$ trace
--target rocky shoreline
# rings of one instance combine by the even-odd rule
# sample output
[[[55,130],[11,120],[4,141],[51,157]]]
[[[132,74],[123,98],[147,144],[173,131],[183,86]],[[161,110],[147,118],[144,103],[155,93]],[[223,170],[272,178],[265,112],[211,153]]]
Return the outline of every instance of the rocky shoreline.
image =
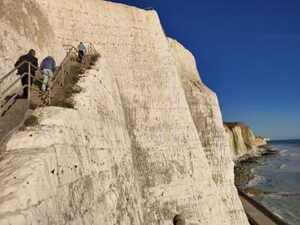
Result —
[[[268,145],[263,145],[265,146],[261,146],[256,150],[252,152],[246,154],[240,157],[235,160],[234,172],[235,176],[235,184],[238,188],[242,189],[246,192],[254,195],[267,194],[269,194],[265,191],[261,190],[257,188],[246,188],[246,186],[255,176],[252,171],[251,169],[258,165],[258,161],[261,157],[274,155],[278,154],[278,151],[269,147]]]

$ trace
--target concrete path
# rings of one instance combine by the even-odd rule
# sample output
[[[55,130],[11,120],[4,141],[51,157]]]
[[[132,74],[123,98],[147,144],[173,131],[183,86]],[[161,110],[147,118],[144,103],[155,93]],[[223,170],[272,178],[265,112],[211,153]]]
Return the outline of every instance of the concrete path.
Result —
[[[276,223],[274,222],[268,217],[254,206],[247,200],[243,197],[240,194],[240,198],[245,211],[247,215],[259,225],[276,225]]]

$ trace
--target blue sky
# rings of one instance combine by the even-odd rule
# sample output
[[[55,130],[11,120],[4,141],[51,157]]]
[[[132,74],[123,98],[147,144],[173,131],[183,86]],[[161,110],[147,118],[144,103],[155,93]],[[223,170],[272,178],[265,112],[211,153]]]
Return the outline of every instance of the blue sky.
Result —
[[[243,121],[253,128],[257,135],[267,136],[273,139],[300,139],[300,10],[300,0],[251,0],[246,1],[236,0],[155,0],[151,1],[133,0],[115,0],[118,2],[143,8],[153,6],[158,13],[167,35],[178,40],[194,54],[201,77],[205,84],[218,94],[224,121]]]

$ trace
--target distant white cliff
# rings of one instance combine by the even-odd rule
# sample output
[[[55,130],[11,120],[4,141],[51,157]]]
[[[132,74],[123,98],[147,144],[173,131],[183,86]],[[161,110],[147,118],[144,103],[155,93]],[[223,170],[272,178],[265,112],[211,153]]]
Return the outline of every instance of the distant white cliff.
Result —
[[[230,147],[233,158],[237,158],[246,154],[250,153],[254,153],[261,150],[258,148],[267,144],[267,141],[271,140],[268,138],[260,137],[255,135],[249,126],[241,122],[227,122],[223,124],[226,132],[227,138],[230,144]]]
[[[42,224],[77,225],[105,224],[134,225],[171,225],[173,217],[179,213],[198,224],[217,225],[243,225],[248,223],[234,186],[233,163],[231,159],[231,152],[223,125],[217,96],[201,82],[193,55],[177,42],[166,37],[160,23],[157,13],[106,1],[94,0],[18,0],[14,1],[0,1],[0,19],[1,74],[8,72],[19,55],[34,47],[40,59],[49,54],[54,56],[59,62],[64,55],[63,44],[75,45],[80,41],[93,43],[102,56],[91,70],[87,71],[78,83],[83,90],[74,97],[75,109],[65,109],[57,107],[38,108],[34,113],[39,119],[39,125],[16,132],[7,144],[6,150],[0,159],[0,225],[38,225]]]

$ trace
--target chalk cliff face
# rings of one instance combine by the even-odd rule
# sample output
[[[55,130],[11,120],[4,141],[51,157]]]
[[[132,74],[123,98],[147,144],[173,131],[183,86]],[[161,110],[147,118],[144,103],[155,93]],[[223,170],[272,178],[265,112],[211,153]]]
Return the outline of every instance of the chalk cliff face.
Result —
[[[84,90],[75,97],[75,110],[52,107],[40,108],[33,113],[39,118],[39,126],[17,132],[8,143],[6,152],[0,158],[0,224],[63,224],[118,224],[122,225],[145,224],[171,225],[175,214],[180,213],[187,217],[191,224],[238,224],[248,224],[233,184],[233,166],[216,95],[201,82],[193,56],[177,42],[166,38],[155,11],[145,11],[136,8],[104,1],[86,0],[69,0],[61,1],[47,0],[14,2],[21,8],[25,3],[38,8],[46,22],[49,41],[54,44],[46,47],[45,53],[52,51],[55,57],[63,55],[62,44],[75,44],[79,41],[92,42],[102,55],[94,68],[86,72],[79,84]],[[16,38],[15,44],[25,46],[29,37],[23,35],[23,39]],[[5,19],[8,35],[13,35],[15,30]],[[34,38],[30,45],[39,49],[39,42]],[[13,44],[5,40],[0,43],[8,49]],[[12,60],[3,61],[2,55],[1,59],[7,68],[11,65]],[[11,2],[2,1],[6,8],[11,6]],[[15,58],[21,51],[15,51],[10,57]],[[26,23],[22,29],[27,30]]]
[[[218,101],[216,94],[204,85],[201,81],[196,66],[195,60],[192,54],[176,41],[170,40],[171,51],[176,63],[177,69],[181,78],[182,83],[191,114],[204,150],[207,159],[212,173],[213,179],[217,186],[218,192],[228,211],[235,212],[232,220],[237,222],[243,214],[233,181],[234,177],[232,167],[233,169],[233,163],[231,159],[230,150],[222,122],[222,118]]]
[[[270,141],[270,138],[263,137],[259,136],[256,136],[255,138],[256,142],[255,140],[257,146],[262,146],[267,144],[267,141]]]
[[[226,132],[227,138],[230,144],[230,148],[232,153],[233,158],[236,158],[240,156],[244,155],[248,153],[255,152],[258,148],[259,146],[266,145],[268,140],[267,138],[261,137],[256,137],[251,128],[244,124],[245,123],[238,122],[234,122],[232,123],[224,123],[224,127]]]

